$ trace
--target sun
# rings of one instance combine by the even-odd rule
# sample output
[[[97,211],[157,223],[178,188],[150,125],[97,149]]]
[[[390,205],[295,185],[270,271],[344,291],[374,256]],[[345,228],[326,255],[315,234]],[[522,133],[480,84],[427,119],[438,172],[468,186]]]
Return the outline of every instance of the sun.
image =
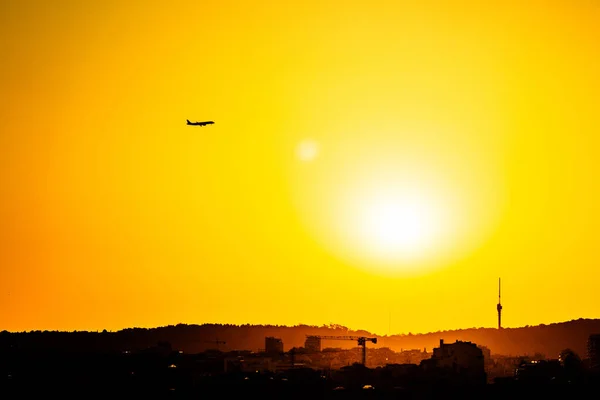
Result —
[[[394,259],[413,259],[424,255],[435,243],[438,238],[441,226],[443,223],[439,207],[424,195],[417,192],[399,193],[388,193],[371,196],[360,202],[358,213],[359,217],[356,225],[361,237],[360,240],[371,254],[379,258]]]
[[[365,233],[370,242],[380,251],[387,252],[400,251],[404,253],[417,251],[430,240],[434,229],[430,213],[426,205],[415,201],[409,201],[402,199],[384,199],[373,203],[365,211]]]

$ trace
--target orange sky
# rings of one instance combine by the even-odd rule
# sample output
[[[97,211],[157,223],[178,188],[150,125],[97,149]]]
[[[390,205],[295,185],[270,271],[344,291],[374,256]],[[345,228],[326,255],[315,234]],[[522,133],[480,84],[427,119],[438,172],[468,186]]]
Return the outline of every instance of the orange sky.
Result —
[[[30,0],[0,4],[0,273],[0,330],[112,330],[182,323],[340,324],[381,334],[496,326],[497,278],[503,278],[504,325],[512,327],[600,316],[598,252],[600,217],[599,151],[600,79],[600,2],[589,0],[559,1],[299,1],[159,1],[47,2]],[[204,128],[185,126],[185,120],[215,120],[215,125]]]

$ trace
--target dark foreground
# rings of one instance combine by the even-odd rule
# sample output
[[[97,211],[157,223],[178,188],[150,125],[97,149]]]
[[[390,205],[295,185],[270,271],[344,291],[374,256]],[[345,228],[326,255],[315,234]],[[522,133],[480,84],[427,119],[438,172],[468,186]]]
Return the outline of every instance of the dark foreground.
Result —
[[[271,386],[249,385],[230,385],[223,387],[217,386],[180,389],[156,389],[151,387],[121,387],[109,384],[102,386],[73,385],[69,387],[41,384],[37,382],[30,382],[27,387],[4,387],[0,392],[0,398],[12,399],[57,396],[61,398],[88,398],[100,396],[104,398],[170,398],[261,399],[447,399],[506,399],[557,398],[573,399],[586,398],[597,398],[599,386],[589,387],[582,386],[578,387],[560,386],[549,387],[535,386],[517,386],[509,388],[491,384],[484,387],[469,387],[455,388],[433,385],[427,388],[363,389],[341,389],[308,387],[300,384],[291,384],[286,387],[278,385]]]
[[[249,377],[242,374],[235,374],[189,379],[183,379],[175,375],[169,376],[132,375],[119,377],[100,373],[95,375],[80,374],[76,377],[60,376],[60,371],[54,371],[46,375],[18,376],[4,377],[0,390],[0,398],[10,399],[44,397],[57,395],[62,398],[88,398],[100,396],[104,398],[143,398],[250,399],[444,399],[475,399],[566,398],[570,399],[595,398],[600,394],[600,385],[594,382],[564,383],[525,383],[513,381],[491,384],[455,384],[451,382],[425,381],[410,382],[404,381],[403,386],[397,385],[393,382],[380,382],[376,385],[365,385],[361,382],[345,382],[345,386],[321,375],[318,380],[295,377],[291,374],[271,376],[260,374],[253,374]]]
[[[276,371],[226,367],[222,358],[199,355],[141,353],[143,354],[68,353],[56,351],[0,351],[0,399],[45,398],[56,395],[61,398],[176,398],[213,399],[456,399],[481,399],[560,398],[571,399],[600,397],[600,374],[595,371],[577,370],[571,373],[562,369],[534,369],[519,379],[508,378],[486,385],[485,373],[481,371],[450,372],[445,369],[425,369],[408,364],[369,368],[359,365],[345,367],[340,370],[325,371],[308,368],[293,368]]]

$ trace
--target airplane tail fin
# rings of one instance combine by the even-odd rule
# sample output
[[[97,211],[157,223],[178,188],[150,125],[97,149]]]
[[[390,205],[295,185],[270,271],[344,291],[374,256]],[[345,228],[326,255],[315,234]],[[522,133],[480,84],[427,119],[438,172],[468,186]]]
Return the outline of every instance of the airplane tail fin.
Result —
[[[187,119],[186,118],[187,124],[191,124],[191,122]]]

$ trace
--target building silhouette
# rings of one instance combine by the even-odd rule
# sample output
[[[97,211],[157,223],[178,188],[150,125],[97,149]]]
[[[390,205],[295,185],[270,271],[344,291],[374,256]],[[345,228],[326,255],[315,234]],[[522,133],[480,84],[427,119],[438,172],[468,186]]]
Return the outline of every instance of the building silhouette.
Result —
[[[449,344],[445,343],[441,338],[439,347],[433,349],[433,353],[432,358],[421,363],[427,369],[435,368],[449,371],[457,375],[462,376],[468,380],[474,382],[485,383],[486,379],[485,364],[483,351],[474,343],[466,341],[457,341]]]
[[[317,336],[307,336],[306,338],[304,347],[307,351],[312,352],[320,352],[321,350],[321,338]]]
[[[456,341],[455,343],[447,344],[441,338],[439,347],[433,349],[432,359],[436,360],[438,366],[445,367],[451,367],[455,369],[462,369],[479,368],[483,369],[484,365],[484,357],[483,352],[476,344],[465,341]]]
[[[283,343],[281,339],[280,338],[270,337],[265,337],[265,352],[271,354],[276,354],[283,353]]]
[[[533,360],[531,361],[525,361],[521,363],[515,371],[514,377],[516,381],[532,383],[544,383],[555,382],[562,377],[563,369],[559,360]]]

